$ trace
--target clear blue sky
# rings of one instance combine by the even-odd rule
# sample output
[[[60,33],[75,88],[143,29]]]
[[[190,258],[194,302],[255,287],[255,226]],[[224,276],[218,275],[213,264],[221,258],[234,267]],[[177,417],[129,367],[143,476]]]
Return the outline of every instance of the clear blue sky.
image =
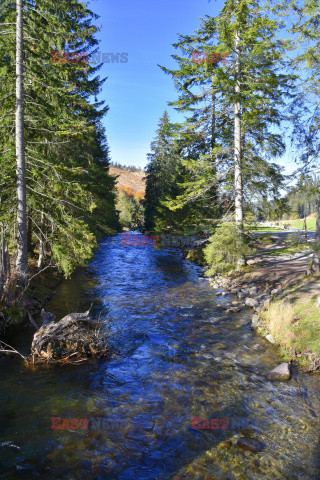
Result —
[[[101,77],[108,77],[99,99],[105,100],[110,108],[104,122],[111,152],[112,161],[128,165],[144,167],[147,162],[146,157],[160,117],[167,107],[171,120],[179,120],[177,113],[167,105],[168,101],[176,99],[177,95],[171,77],[164,74],[157,64],[172,68],[176,65],[171,56],[174,52],[172,45],[178,38],[178,34],[190,34],[199,26],[200,18],[206,15],[217,15],[224,4],[224,0],[157,0],[88,0],[89,7],[101,17],[97,23],[102,27],[98,35],[100,53],[128,53],[128,63],[105,63],[100,71]],[[278,162],[286,168],[286,173],[292,172],[296,168],[289,148],[286,156]]]
[[[223,4],[223,0],[162,0],[158,1],[146,0],[89,0],[90,9],[101,16],[98,22],[102,27],[98,37],[101,41],[99,47],[102,53],[115,53],[128,52],[128,63],[105,63],[99,72],[102,77],[108,76],[99,99],[105,99],[110,108],[105,120],[106,131],[113,161],[142,167],[146,165],[146,157],[160,117],[167,106],[167,102],[177,97],[171,78],[163,73],[157,65],[175,66],[170,56],[175,51],[171,44],[177,41],[178,33],[185,34],[191,33],[198,27],[200,17],[207,15],[216,15]],[[168,109],[172,119],[174,119],[175,111]]]

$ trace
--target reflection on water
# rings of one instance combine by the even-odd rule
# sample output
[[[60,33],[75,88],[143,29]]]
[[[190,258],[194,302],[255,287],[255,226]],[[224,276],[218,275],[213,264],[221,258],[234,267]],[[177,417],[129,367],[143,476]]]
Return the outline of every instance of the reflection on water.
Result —
[[[0,479],[30,479],[183,480],[241,479],[245,480],[296,479],[314,480],[319,478],[319,378],[296,375],[289,383],[271,383],[260,377],[278,362],[274,347],[251,333],[247,314],[227,316],[217,305],[215,295],[197,267],[183,260],[178,250],[155,250],[151,247],[121,247],[121,236],[103,241],[90,265],[71,279],[63,282],[47,308],[59,318],[71,311],[84,311],[93,303],[93,316],[107,321],[113,355],[112,360],[72,367],[26,369],[17,360],[1,359],[0,460]],[[247,418],[258,423],[255,428],[241,434],[264,441],[265,447],[261,453],[245,452],[235,444],[240,433],[238,427],[200,430],[192,428],[192,417],[207,419],[224,419]],[[51,429],[51,417],[90,419],[89,429],[67,430]],[[23,332],[24,342],[29,341],[30,332]],[[220,303],[231,299],[218,297]]]

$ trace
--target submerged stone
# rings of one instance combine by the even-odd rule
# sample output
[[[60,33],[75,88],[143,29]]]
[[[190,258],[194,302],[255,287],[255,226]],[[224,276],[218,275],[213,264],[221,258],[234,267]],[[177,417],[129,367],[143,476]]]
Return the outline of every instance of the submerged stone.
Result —
[[[265,447],[264,443],[254,438],[252,438],[240,437],[237,442],[237,445],[242,449],[246,451],[249,451],[253,453],[257,453],[262,451]]]

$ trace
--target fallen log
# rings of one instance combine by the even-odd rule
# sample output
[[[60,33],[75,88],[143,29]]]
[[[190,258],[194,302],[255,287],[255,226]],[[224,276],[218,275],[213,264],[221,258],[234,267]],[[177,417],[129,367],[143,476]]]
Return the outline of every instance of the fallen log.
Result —
[[[44,312],[44,309],[41,313],[43,324],[35,334],[32,341],[31,352],[32,363],[78,363],[90,358],[97,358],[110,356],[110,352],[107,344],[106,333],[104,328],[106,324],[92,320],[89,316],[90,311],[82,313],[72,313],[66,316],[56,323],[52,314]]]

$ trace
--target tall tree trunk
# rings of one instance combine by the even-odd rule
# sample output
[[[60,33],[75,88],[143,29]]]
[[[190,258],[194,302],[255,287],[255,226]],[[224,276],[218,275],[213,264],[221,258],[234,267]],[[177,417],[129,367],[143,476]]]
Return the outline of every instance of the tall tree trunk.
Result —
[[[213,176],[216,177],[216,156],[214,152],[214,149],[216,145],[216,88],[214,84],[214,77],[212,77],[212,81],[211,104],[211,140],[210,145],[211,153],[210,151],[211,157],[211,161],[213,169]],[[212,195],[213,197],[213,204],[215,208],[218,206],[217,195],[217,187],[216,178],[214,178],[215,184]]]
[[[0,299],[2,297],[6,278],[6,274],[5,255],[5,248],[6,250],[5,241],[5,231],[2,231],[1,237],[0,254]]]
[[[311,271],[316,274],[320,274],[320,191],[319,193],[317,209],[317,219],[316,223],[315,240],[315,246],[311,267]]]
[[[241,105],[240,96],[241,92],[240,75],[240,53],[239,46],[240,40],[239,33],[237,30],[235,37],[235,94],[234,117],[234,157],[235,179],[235,205],[236,225],[242,229],[243,219],[243,202],[242,179],[242,157],[241,126]]]
[[[24,123],[24,102],[23,79],[23,0],[16,0],[16,12],[17,16],[16,21],[16,108],[15,131],[16,157],[17,193],[17,248],[16,269],[19,282],[25,283],[28,272],[27,239],[27,219],[26,196],[25,158]]]
[[[241,76],[240,53],[240,35],[239,31],[236,31],[235,36],[235,93],[234,116],[234,172],[235,176],[234,180],[235,196],[235,215],[236,225],[242,236],[243,234],[243,196],[242,173],[242,140],[243,142],[241,127],[241,101],[240,97],[241,93]],[[238,262],[238,266],[245,265],[245,260],[244,256],[240,256]]]
[[[38,263],[37,268],[38,266],[38,270],[41,270],[43,266],[44,254],[44,241],[43,232],[42,234],[44,227],[44,214],[42,211],[41,215],[41,219],[40,226],[41,230],[40,235],[39,252]]]

